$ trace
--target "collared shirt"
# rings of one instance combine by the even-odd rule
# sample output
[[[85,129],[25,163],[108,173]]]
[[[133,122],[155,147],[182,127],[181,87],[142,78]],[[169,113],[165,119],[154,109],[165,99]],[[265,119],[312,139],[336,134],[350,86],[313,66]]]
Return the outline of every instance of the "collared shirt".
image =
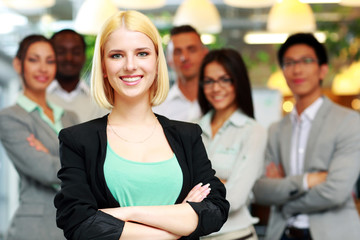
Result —
[[[27,97],[25,95],[21,94],[18,98],[16,103],[26,111],[29,112],[38,111],[39,114],[42,120],[45,122],[58,134],[63,127],[61,120],[62,114],[63,116],[64,111],[63,109],[50,102],[47,102],[48,106],[52,109],[54,118],[54,122],[52,122],[49,118],[44,112],[41,106],[38,105],[38,104],[31,100]]]
[[[299,116],[295,107],[290,114],[290,118],[292,122],[292,129],[291,152],[290,161],[291,171],[291,175],[300,175],[304,173],[304,165],[306,149],[308,138],[313,121],[324,100],[321,96],[313,103],[303,111],[303,113]],[[288,224],[289,224],[298,228],[309,228],[309,222],[308,215],[304,214],[300,214],[295,217],[293,217],[288,220]],[[307,178],[307,174],[305,174],[303,182],[304,186],[306,190],[308,189]]]
[[[264,162],[264,154],[267,138],[267,131],[258,123],[253,119],[247,116],[239,110],[235,111],[224,123],[212,138],[211,120],[215,111],[211,110],[200,119],[199,124],[203,130],[202,139],[213,167],[216,171],[216,176],[222,179],[226,180],[225,186],[227,193],[226,197],[230,204],[230,210],[229,217],[227,221],[219,232],[212,234],[215,235],[221,233],[227,233],[244,229],[258,222],[257,218],[252,217],[248,209],[248,205],[252,191],[251,190],[255,182],[261,175]]]
[[[81,94],[89,95],[89,88],[86,83],[82,80],[80,80],[76,87],[73,91],[69,92],[68,92],[62,88],[57,80],[56,79],[48,86],[47,91],[48,94],[55,94],[59,95],[62,99],[68,102],[69,102],[73,101],[75,97]]]
[[[158,106],[153,106],[153,111],[158,114],[163,115],[173,120],[185,121],[190,122],[195,122],[200,119],[202,115],[200,107],[198,101],[189,101],[183,94],[179,88],[176,82],[170,89],[169,93],[166,99],[163,103]]]
[[[78,84],[74,90],[69,93],[62,88],[58,82],[59,81],[54,80],[47,89],[47,97],[49,101],[56,104],[64,109],[72,112],[76,114],[80,122],[84,122],[96,118],[101,117],[108,113],[109,111],[98,106],[90,94],[89,88],[84,80],[80,80]]]

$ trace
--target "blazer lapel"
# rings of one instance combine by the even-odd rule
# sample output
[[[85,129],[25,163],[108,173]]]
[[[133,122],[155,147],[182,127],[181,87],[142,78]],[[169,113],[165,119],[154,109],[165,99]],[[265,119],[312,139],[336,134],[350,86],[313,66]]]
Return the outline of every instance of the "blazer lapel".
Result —
[[[291,143],[292,129],[292,125],[291,120],[289,115],[287,115],[284,119],[284,123],[282,126],[280,139],[281,139],[280,145],[281,159],[281,163],[285,172],[286,176],[290,175],[290,161]]]
[[[311,162],[313,158],[312,156],[316,148],[316,144],[318,140],[318,139],[321,135],[322,129],[324,125],[324,119],[326,116],[328,112],[331,105],[331,104],[330,100],[325,97],[324,96],[324,101],[313,121],[312,124],[308,137],[305,156],[304,163],[304,171],[308,170],[311,164]]]

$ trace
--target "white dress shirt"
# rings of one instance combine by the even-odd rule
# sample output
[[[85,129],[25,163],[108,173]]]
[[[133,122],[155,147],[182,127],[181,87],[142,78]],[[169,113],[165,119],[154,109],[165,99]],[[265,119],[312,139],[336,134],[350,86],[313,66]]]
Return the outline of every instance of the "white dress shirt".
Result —
[[[163,115],[170,119],[175,120],[191,122],[195,122],[199,120],[202,115],[200,107],[197,100],[193,101],[188,100],[183,94],[179,88],[176,82],[170,89],[167,97],[165,101],[161,104],[152,108],[154,112],[158,114]]]
[[[78,84],[74,90],[69,93],[63,89],[60,85],[57,80],[54,80],[47,89],[47,99],[52,102],[65,109],[73,112],[77,115],[80,122],[84,122],[98,117],[101,117],[110,111],[100,108],[95,102],[90,93],[88,85],[86,84],[84,80],[80,80]]]
[[[292,176],[304,174],[304,162],[308,137],[311,129],[312,123],[324,100],[321,96],[313,103],[303,111],[303,113],[299,116],[295,107],[291,113],[290,118],[292,122],[292,128],[291,151],[290,161],[291,173]],[[309,228],[309,222],[308,215],[304,214],[300,214],[295,217],[288,218],[288,224],[295,227],[300,228]],[[304,186],[306,190],[308,189],[307,178],[307,174],[305,174],[303,182]]]

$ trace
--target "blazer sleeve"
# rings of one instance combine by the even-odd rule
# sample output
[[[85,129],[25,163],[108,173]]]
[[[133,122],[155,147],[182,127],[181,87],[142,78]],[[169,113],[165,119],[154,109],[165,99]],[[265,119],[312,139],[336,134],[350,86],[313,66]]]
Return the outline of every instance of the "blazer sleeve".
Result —
[[[328,170],[328,175],[325,182],[312,188],[304,195],[284,205],[282,210],[285,217],[288,217],[298,213],[310,213],[322,211],[343,205],[351,196],[354,184],[358,178],[360,169],[360,118],[358,113],[354,113],[348,115],[341,125],[336,126],[337,135],[336,138],[336,142],[328,144],[334,144],[334,149]]]
[[[279,135],[278,128],[280,127],[278,123],[269,128],[268,140],[265,152],[265,162],[263,174],[261,178],[257,180],[254,186],[253,191],[255,197],[255,201],[259,204],[264,205],[273,205],[280,206],[304,194],[305,190],[303,186],[303,181],[304,175],[289,176],[285,176],[285,178],[273,179],[266,177],[266,166],[273,162],[278,166],[282,163],[281,159]],[[284,159],[284,161],[288,161],[288,159]]]
[[[32,120],[27,114],[23,114],[20,112],[11,112],[7,111],[0,114],[0,139],[10,159],[19,173],[40,183],[46,186],[52,187],[55,184],[60,184],[59,180],[56,175],[57,172],[60,168],[60,164],[59,157],[50,153],[45,153],[41,151],[37,151],[34,147],[31,147],[26,139],[34,132],[32,128]],[[54,137],[54,142],[57,142],[55,135]],[[43,143],[46,148],[47,143]]]
[[[118,240],[123,230],[124,222],[100,211],[98,205],[96,198],[92,190],[87,172],[89,167],[85,164],[86,150],[81,143],[81,138],[75,137],[70,128],[61,131],[59,135],[60,145],[61,170],[57,173],[61,181],[61,189],[57,194],[54,200],[55,207],[57,208],[56,221],[59,228],[63,229],[66,239],[95,239]]]
[[[209,183],[211,190],[210,194],[200,203],[190,202],[189,203],[199,217],[198,225],[195,231],[184,239],[198,239],[198,237],[206,235],[220,230],[220,229],[227,220],[229,208],[229,202],[225,199],[226,193],[225,187],[217,177],[215,177],[215,172],[212,168],[210,160],[209,160],[201,137],[202,129],[197,125],[192,125],[196,127],[191,132],[191,140],[186,143],[191,145],[186,145],[185,150],[189,147],[191,148],[191,155],[192,163],[189,165],[192,172],[194,185],[200,182],[204,184]]]

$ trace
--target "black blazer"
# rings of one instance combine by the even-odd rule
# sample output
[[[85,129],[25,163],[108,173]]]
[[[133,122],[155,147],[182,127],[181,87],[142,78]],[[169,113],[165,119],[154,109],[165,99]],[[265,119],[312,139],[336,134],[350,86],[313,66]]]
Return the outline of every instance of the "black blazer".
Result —
[[[66,239],[119,239],[125,223],[97,209],[119,207],[119,203],[114,199],[105,182],[103,167],[105,159],[107,142],[106,130],[107,122],[107,116],[100,118],[62,130],[59,135],[60,143],[60,149],[61,169],[58,173],[61,182],[61,190],[56,196],[54,202],[57,209],[57,215],[56,219],[58,227],[63,229]],[[207,198],[199,203],[189,202],[199,217],[199,222],[195,231],[189,236],[181,239],[199,239],[199,237],[219,230],[228,218],[229,204],[225,197],[225,187],[215,175],[201,139],[201,128],[195,124],[169,120],[163,116],[157,115],[159,121],[163,128],[166,137],[177,158],[183,174],[183,186],[176,203],[181,203],[193,187],[199,183],[210,183],[211,191]]]

